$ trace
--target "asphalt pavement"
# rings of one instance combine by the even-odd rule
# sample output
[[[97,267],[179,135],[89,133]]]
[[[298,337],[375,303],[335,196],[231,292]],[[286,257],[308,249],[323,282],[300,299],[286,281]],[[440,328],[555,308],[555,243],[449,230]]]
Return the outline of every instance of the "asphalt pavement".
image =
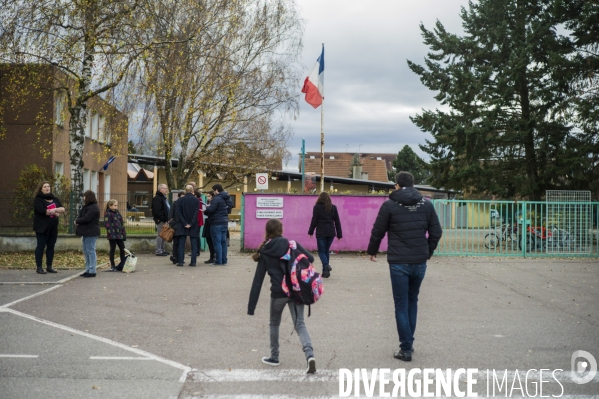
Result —
[[[269,278],[265,279],[255,316],[247,315],[247,302],[255,266],[249,254],[239,252],[233,239],[228,266],[205,266],[206,254],[202,253],[197,267],[176,267],[165,258],[141,253],[135,274],[99,272],[96,278],[78,278],[79,271],[61,271],[56,275],[36,275],[34,271],[0,270],[0,398],[257,398],[338,397],[343,392],[355,397],[356,386],[339,384],[340,369],[348,369],[352,374],[374,379],[372,370],[440,370],[477,369],[477,396],[533,396],[532,388],[543,386],[543,395],[586,398],[599,397],[599,376],[584,384],[575,384],[571,378],[572,354],[582,349],[599,360],[599,262],[595,259],[432,258],[420,294],[418,323],[413,361],[408,364],[392,358],[398,344],[388,267],[383,254],[375,264],[359,253],[331,255],[332,274],[325,282],[325,294],[312,308],[306,322],[315,351],[318,373],[307,377],[305,359],[287,311],[281,326],[281,365],[275,368],[261,363],[261,357],[269,355]],[[489,392],[493,374],[505,375],[510,391]],[[458,396],[470,381],[460,376],[450,396]],[[359,396],[370,396],[366,387],[361,381]],[[587,363],[587,376],[593,361],[576,362],[577,366]],[[372,395],[381,396],[379,381]],[[418,396],[416,392],[405,392],[404,396]],[[385,388],[388,393],[392,391],[393,383]]]

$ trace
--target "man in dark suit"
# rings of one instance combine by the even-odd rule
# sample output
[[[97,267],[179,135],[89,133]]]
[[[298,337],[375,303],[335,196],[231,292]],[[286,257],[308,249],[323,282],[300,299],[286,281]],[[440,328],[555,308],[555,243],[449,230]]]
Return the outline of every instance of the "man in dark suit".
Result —
[[[178,217],[178,224],[176,234],[179,238],[179,244],[177,260],[177,266],[183,266],[185,251],[185,247],[184,245],[187,235],[190,239],[192,248],[191,249],[191,261],[189,266],[196,266],[196,258],[198,251],[198,243],[199,227],[198,223],[199,203],[193,192],[193,186],[187,185],[185,188],[185,195],[177,200],[178,204],[176,210]]]

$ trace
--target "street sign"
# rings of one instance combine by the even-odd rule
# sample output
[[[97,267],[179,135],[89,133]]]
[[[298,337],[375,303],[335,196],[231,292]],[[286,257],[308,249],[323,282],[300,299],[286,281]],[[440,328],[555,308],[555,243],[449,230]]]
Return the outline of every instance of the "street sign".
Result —
[[[256,173],[256,189],[261,190],[269,189],[268,188],[268,174],[266,173]]]

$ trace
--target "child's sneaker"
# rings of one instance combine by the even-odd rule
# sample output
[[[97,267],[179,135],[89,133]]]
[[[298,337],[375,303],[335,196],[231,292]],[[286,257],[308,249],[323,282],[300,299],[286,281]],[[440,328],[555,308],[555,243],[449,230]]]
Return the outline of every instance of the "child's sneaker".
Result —
[[[279,365],[279,361],[274,359],[271,357],[265,357],[261,359],[263,363],[274,367]]]
[[[314,357],[310,357],[309,359],[308,357],[307,363],[308,367],[306,372],[311,374],[316,372],[316,366]]]

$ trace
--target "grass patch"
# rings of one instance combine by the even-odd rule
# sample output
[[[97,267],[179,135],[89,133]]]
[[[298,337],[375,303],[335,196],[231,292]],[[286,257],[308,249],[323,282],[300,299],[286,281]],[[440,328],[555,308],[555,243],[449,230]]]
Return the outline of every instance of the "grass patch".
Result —
[[[0,253],[0,269],[34,269],[36,268],[34,252],[16,252],[14,253]],[[83,253],[80,251],[66,251],[60,252],[56,251],[54,256],[53,265],[54,269],[85,269],[85,261]],[[110,261],[107,253],[97,252],[97,266]],[[45,269],[45,253],[44,255],[43,265]]]

